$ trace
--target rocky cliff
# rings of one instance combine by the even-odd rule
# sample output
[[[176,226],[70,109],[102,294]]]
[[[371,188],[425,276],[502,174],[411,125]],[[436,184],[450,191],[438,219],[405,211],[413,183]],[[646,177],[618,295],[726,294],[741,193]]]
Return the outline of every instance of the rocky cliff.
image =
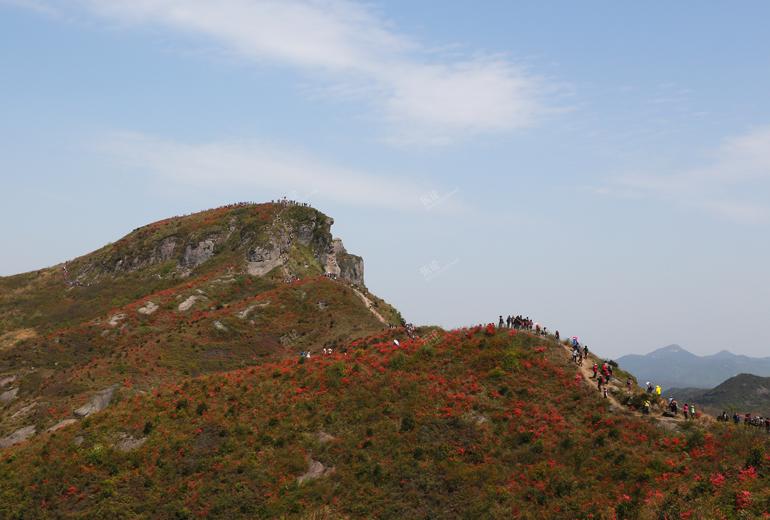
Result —
[[[177,278],[189,276],[192,271],[218,260],[234,261],[234,269],[260,278],[280,267],[285,276],[298,277],[309,274],[329,274],[363,287],[363,258],[347,253],[341,239],[332,237],[331,228],[334,220],[312,207],[288,203],[275,203],[261,205],[241,204],[215,210],[216,218],[212,218],[210,212],[165,220],[138,229],[119,241],[85,257],[80,258],[63,266],[63,275],[72,284],[97,283],[105,278],[143,271],[159,278]]]

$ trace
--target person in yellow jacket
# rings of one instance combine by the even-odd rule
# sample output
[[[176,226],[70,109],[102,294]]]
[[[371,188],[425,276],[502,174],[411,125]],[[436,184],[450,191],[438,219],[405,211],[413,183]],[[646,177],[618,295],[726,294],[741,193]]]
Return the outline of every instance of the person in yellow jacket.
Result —
[[[656,385],[655,392],[656,395],[659,396],[661,395],[661,389],[660,385]]]

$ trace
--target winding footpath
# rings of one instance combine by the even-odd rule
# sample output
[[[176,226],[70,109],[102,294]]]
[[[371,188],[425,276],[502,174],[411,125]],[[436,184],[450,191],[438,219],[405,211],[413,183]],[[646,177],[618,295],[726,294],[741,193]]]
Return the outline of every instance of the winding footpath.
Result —
[[[607,399],[611,405],[620,411],[641,417],[648,417],[658,422],[660,426],[671,430],[675,429],[684,422],[684,418],[678,415],[674,417],[667,417],[652,410],[650,414],[646,415],[638,411],[621,404],[611,392],[607,392]],[[576,365],[586,384],[596,390],[596,382],[592,379],[593,373],[592,367],[595,362],[600,366],[603,361],[590,354],[588,358],[582,365]],[[572,350],[571,347],[560,342],[564,348],[567,355],[568,363],[574,365],[571,354]],[[625,390],[616,383],[610,383],[610,387],[618,391],[624,392]]]

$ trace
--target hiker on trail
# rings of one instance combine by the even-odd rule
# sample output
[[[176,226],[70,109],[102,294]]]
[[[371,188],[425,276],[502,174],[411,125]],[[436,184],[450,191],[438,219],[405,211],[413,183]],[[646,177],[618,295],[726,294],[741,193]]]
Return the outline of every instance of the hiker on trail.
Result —
[[[661,389],[660,385],[656,385],[655,390],[655,394],[658,396],[662,395],[661,394]]]
[[[589,353],[588,346],[586,345],[584,345],[583,350],[583,356],[586,358],[588,358],[588,351]]]
[[[632,382],[631,378],[628,378],[626,383],[627,389],[630,393],[632,389]]]
[[[692,404],[690,406],[690,416],[692,420],[696,419],[696,413],[695,406],[696,405]]]
[[[591,377],[595,379],[597,376],[598,366],[595,362],[592,368],[593,368],[593,377]]]
[[[608,390],[607,386],[604,386],[603,391],[603,396],[605,399],[608,398]]]
[[[504,326],[504,321],[502,315],[500,315],[499,318],[499,323],[498,328],[503,328]]]
[[[598,388],[601,392],[603,385],[604,387],[605,382],[604,377],[600,375],[597,381]]]
[[[683,407],[683,412],[685,420],[688,420],[689,418],[689,408],[687,403],[685,403]]]
[[[740,423],[740,416],[736,413],[738,412],[734,412],[733,417],[733,421],[736,425]]]
[[[648,415],[650,414],[650,410],[651,404],[649,400],[645,400],[643,404],[643,414]]]
[[[555,333],[555,337],[558,343],[560,340],[560,334],[558,330],[556,330]]]
[[[678,414],[678,404],[676,400],[672,400],[670,407],[673,414],[676,415]]]
[[[654,389],[653,385],[649,382],[647,382],[646,386],[646,390],[648,394],[652,394]]]

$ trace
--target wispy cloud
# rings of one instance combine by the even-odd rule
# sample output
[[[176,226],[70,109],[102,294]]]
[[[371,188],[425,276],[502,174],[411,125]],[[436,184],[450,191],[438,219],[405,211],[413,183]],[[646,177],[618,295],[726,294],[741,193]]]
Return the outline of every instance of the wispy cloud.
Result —
[[[237,141],[198,143],[186,143],[135,133],[119,133],[98,142],[98,152],[105,154],[121,168],[134,173],[142,173],[175,184],[207,189],[225,186],[229,189],[261,190],[277,197],[283,195],[313,202],[317,199],[342,203],[416,212],[424,209],[420,197],[425,191],[425,187],[399,176],[375,174],[327,164],[320,160],[295,150],[279,147],[268,143],[249,141]],[[443,211],[453,211],[453,205],[449,203],[441,206]]]
[[[664,174],[640,173],[621,175],[595,191],[599,193],[632,198],[654,198],[682,206],[701,209],[735,221],[757,223],[770,222],[770,205],[767,196],[770,191],[770,127],[764,127],[724,140],[704,166]]]
[[[201,36],[253,62],[292,67],[321,81],[329,92],[356,95],[384,119],[390,130],[389,141],[444,144],[460,138],[484,133],[508,131],[530,126],[548,111],[542,102],[543,82],[504,56],[486,54],[461,56],[438,53],[398,31],[370,6],[348,0],[128,0],[72,0],[68,5],[114,23],[169,28],[184,34]],[[44,5],[43,0],[16,0],[19,4]],[[60,3],[47,0],[48,5],[61,7]]]

